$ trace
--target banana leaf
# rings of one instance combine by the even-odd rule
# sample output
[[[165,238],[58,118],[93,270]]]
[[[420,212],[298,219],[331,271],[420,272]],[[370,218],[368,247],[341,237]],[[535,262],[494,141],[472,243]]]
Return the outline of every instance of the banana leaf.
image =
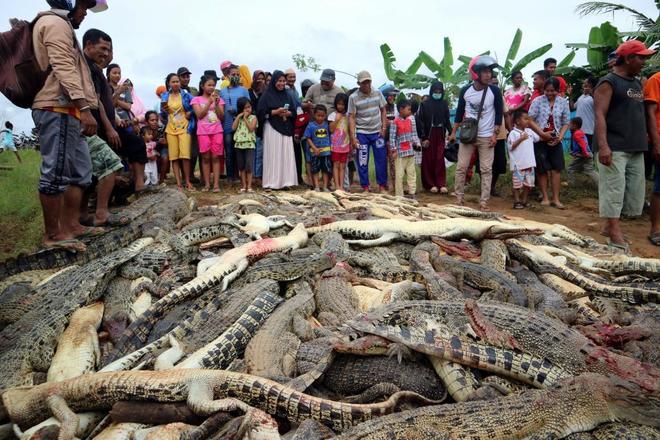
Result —
[[[605,60],[604,54],[602,49],[589,48],[587,51],[587,60],[589,64],[594,67],[598,67],[604,64]],[[588,40],[589,44],[606,44],[603,38],[602,33],[600,27],[591,27]]]
[[[451,77],[452,73],[452,67],[454,63],[453,55],[453,51],[451,42],[449,38],[445,37],[443,42],[444,44],[444,53],[443,58],[441,62],[442,66],[442,80],[445,81]]]
[[[550,43],[543,46],[532,51],[523,57],[511,68],[510,72],[519,71],[526,67],[528,64],[547,53],[552,47],[552,43]]]
[[[436,76],[441,77],[443,76],[443,69],[441,65],[437,63],[437,62],[434,58],[424,51],[420,51],[418,58],[421,59],[428,69],[432,71]]]
[[[471,57],[464,55],[459,55],[458,60],[462,62],[468,66],[473,57]],[[490,51],[486,51],[484,52],[477,55],[490,55]]]
[[[405,73],[409,75],[416,74],[422,64],[422,61],[419,55],[411,64],[405,72]]]
[[[558,63],[557,68],[570,66],[571,62],[572,62],[576,55],[576,50],[572,50]]]
[[[567,43],[564,45],[568,48],[575,49],[593,49],[606,48],[609,46],[605,44],[582,43]]]
[[[518,28],[515,34],[514,38],[509,49],[503,70],[505,74],[509,73],[513,63],[513,61],[517,56],[521,43],[522,35],[522,31]]]
[[[394,67],[394,63],[396,63],[396,58],[392,50],[386,42],[380,46],[381,53],[383,57],[384,67],[385,73],[387,77],[390,81],[394,81],[399,71]]]
[[[606,21],[600,27],[603,45],[604,44],[611,47],[616,47],[623,41],[619,35],[619,30],[610,23]]]

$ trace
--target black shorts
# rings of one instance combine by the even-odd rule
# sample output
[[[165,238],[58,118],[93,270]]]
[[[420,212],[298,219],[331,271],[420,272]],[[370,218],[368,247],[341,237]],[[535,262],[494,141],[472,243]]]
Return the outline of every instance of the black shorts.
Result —
[[[125,128],[118,128],[117,131],[121,140],[121,147],[117,152],[118,155],[126,158],[129,163],[136,163],[145,164],[147,163],[146,146],[142,138]]]
[[[331,158],[331,155],[325,156],[312,156],[312,173],[315,174],[321,172],[332,175],[333,169]]]
[[[560,143],[554,146],[550,146],[545,142],[538,142],[534,144],[534,148],[536,163],[536,173],[546,173],[551,170],[560,171],[565,169],[564,155],[562,143]]]
[[[239,171],[246,171],[249,173],[253,173],[254,155],[254,149],[249,148],[235,148],[234,151],[236,159],[237,165]]]

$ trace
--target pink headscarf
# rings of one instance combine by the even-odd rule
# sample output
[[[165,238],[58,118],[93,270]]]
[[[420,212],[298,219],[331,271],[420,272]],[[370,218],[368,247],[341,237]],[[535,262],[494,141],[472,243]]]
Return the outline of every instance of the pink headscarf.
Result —
[[[143,102],[135,92],[135,85],[131,89],[131,95],[133,103],[132,102],[131,111],[136,119],[141,123],[144,123],[147,110]],[[127,78],[122,78],[118,84],[123,84]]]

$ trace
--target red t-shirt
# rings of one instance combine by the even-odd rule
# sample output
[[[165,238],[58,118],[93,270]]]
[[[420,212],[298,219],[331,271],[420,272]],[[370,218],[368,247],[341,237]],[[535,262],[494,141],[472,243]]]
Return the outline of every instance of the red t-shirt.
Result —
[[[538,90],[534,89],[530,97],[530,99],[526,105],[525,108],[526,111],[529,111],[531,104],[534,100],[535,99],[544,94],[543,92]]]

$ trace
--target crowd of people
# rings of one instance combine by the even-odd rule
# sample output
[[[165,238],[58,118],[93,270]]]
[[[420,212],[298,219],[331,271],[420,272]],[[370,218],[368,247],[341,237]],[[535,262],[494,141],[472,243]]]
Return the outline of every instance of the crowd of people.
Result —
[[[222,192],[221,179],[240,184],[240,192],[251,193],[258,185],[266,191],[306,185],[315,191],[352,190],[356,172],[361,191],[393,191],[396,196],[415,198],[418,166],[424,191],[454,196],[459,204],[464,204],[465,187],[475,165],[480,175],[480,209],[487,212],[499,177],[511,171],[514,209],[530,207],[532,194],[538,194],[539,204],[565,210],[560,198],[560,176],[565,167],[562,141],[569,130],[571,139],[569,181],[582,172],[598,184],[601,217],[606,220],[602,233],[608,236],[612,246],[626,248],[627,244],[619,223],[620,216],[640,216],[644,202],[644,151],[655,164],[655,182],[652,198],[652,243],[660,244],[660,135],[658,131],[660,80],[657,73],[647,81],[645,94],[638,76],[651,51],[635,39],[622,44],[612,56],[611,73],[600,79],[588,78],[581,84],[582,94],[574,103],[570,99],[571,86],[554,72],[557,62],[550,57],[533,76],[531,89],[525,84],[521,71],[510,76],[511,87],[502,90],[496,80],[497,61],[488,55],[476,56],[468,67],[473,81],[461,89],[453,122],[442,82],[434,81],[423,99],[397,99],[399,92],[392,86],[376,89],[369,71],[357,73],[357,87],[347,92],[335,84],[335,70],[323,69],[319,83],[303,80],[299,94],[295,70],[254,71],[230,61],[220,63],[221,77],[213,70],[205,70],[198,83],[191,85],[192,72],[185,66],[167,75],[156,91],[158,103],[150,110],[139,97],[130,79],[123,77],[121,67],[113,62],[112,37],[97,28],[86,32],[79,47],[74,33],[96,0],[47,0],[54,12],[39,19],[34,26],[34,52],[41,67],[53,69],[33,104],[33,117],[40,134],[42,164],[39,190],[45,221],[44,245],[81,251],[85,248],[79,237],[103,233],[103,226],[123,225],[128,219],[109,213],[108,204],[127,182],[124,174],[129,173],[131,190],[138,193],[165,184],[170,172],[180,190]],[[456,166],[453,193],[447,185],[446,158],[453,156]],[[87,214],[87,199],[94,191],[97,205],[94,215]],[[377,185],[370,185],[369,161],[373,157]]]

